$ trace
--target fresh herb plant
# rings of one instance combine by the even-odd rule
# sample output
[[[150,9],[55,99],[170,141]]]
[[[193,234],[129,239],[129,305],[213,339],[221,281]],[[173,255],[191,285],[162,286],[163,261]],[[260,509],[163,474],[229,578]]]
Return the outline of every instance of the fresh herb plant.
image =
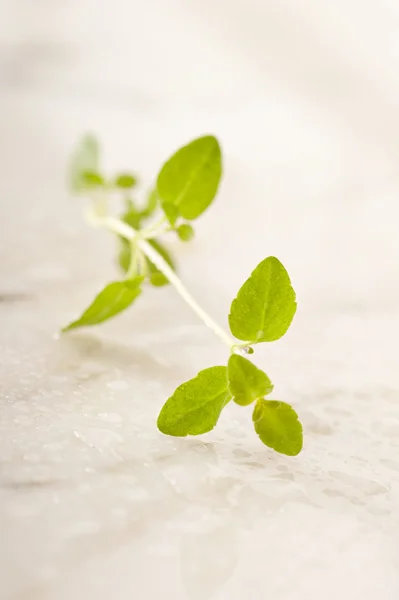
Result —
[[[296,298],[287,271],[276,257],[265,258],[255,269],[240,289],[232,303],[228,320],[232,336],[224,331],[196,302],[176,274],[174,260],[158,236],[173,231],[183,243],[191,240],[195,234],[191,222],[198,218],[211,204],[217,192],[222,173],[222,157],[220,147],[216,137],[208,135],[197,139],[179,149],[161,168],[154,187],[147,196],[145,203],[140,206],[136,200],[137,176],[131,173],[120,173],[110,178],[105,176],[100,167],[100,155],[98,143],[92,136],[86,136],[75,151],[70,167],[70,183],[74,192],[88,196],[90,201],[87,219],[93,226],[105,228],[116,235],[119,246],[117,258],[123,277],[107,284],[80,317],[65,327],[64,332],[101,323],[124,311],[140,296],[145,285],[162,286],[170,283],[200,318],[228,347],[230,355],[226,366],[214,366],[201,371],[192,379],[180,385],[165,403],[158,417],[157,424],[160,431],[171,436],[201,435],[215,428],[222,411],[231,400],[243,407],[254,404],[252,417],[255,431],[263,443],[278,452],[292,457],[302,450],[302,427],[293,408],[284,402],[264,398],[274,390],[269,377],[246,357],[254,352],[253,345],[279,340],[288,330],[296,310]],[[116,194],[124,202],[124,210],[118,219],[110,214],[110,201]]]

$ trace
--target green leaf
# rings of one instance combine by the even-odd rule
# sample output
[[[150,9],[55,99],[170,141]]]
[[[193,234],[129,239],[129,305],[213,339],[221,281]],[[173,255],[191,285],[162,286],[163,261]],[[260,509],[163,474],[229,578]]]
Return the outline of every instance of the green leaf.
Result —
[[[158,176],[157,183],[157,190],[163,204],[171,204],[177,207],[181,216],[190,221],[200,216],[211,203],[217,192],[222,172],[221,151],[218,141],[214,136],[208,135],[197,139],[178,150],[163,166]]]
[[[121,215],[121,220],[129,225],[135,229],[140,229],[141,221],[141,214],[136,207],[133,201],[129,198],[125,200],[126,211]]]
[[[179,216],[179,209],[174,204],[170,203],[163,203],[162,206],[163,211],[171,226],[174,227]]]
[[[132,247],[130,242],[123,237],[119,237],[119,242],[120,248],[118,256],[118,263],[122,270],[125,274],[129,269],[131,261],[132,255]]]
[[[135,229],[139,229],[141,224],[141,215],[132,200],[129,198],[125,200],[126,211],[121,215],[121,220]],[[118,236],[119,240],[119,251],[117,261],[123,272],[127,272],[130,265],[132,254],[132,246],[130,242],[121,236]]]
[[[223,366],[217,366],[200,371],[196,377],[184,383],[177,388],[174,393],[165,403],[158,417],[157,426],[162,433],[173,436],[199,435],[208,432],[213,429],[217,422],[222,410],[231,399],[227,384],[227,369]]]
[[[269,447],[282,454],[290,456],[295,456],[301,451],[303,444],[303,433],[302,426],[298,419],[298,415],[290,405],[279,401],[266,400],[260,399],[256,404],[254,409],[253,416],[254,427],[262,442]]]
[[[79,143],[71,157],[69,168],[69,181],[72,191],[79,193],[86,189],[86,185],[82,174],[87,171],[98,171],[99,165],[99,145],[95,137],[91,135],[86,135]]]
[[[116,186],[123,189],[130,189],[137,185],[137,179],[134,175],[127,173],[120,173],[115,179],[115,186]]]
[[[94,171],[86,171],[82,172],[82,181],[86,189],[87,188],[96,187],[100,187],[104,185],[105,182],[103,177],[98,173]]]
[[[107,285],[96,297],[92,303],[79,319],[71,323],[61,330],[65,332],[79,327],[90,326],[103,322],[115,316],[129,307],[140,294],[141,290],[142,277],[138,277],[130,280],[113,282]]]
[[[152,285],[156,287],[160,287],[168,284],[170,282],[165,275],[147,258],[146,259],[147,265],[150,276],[149,278]],[[164,245],[155,239],[147,239],[148,243],[160,254],[171,268],[175,270],[174,262],[169,252]]]
[[[181,224],[176,230],[178,236],[182,241],[187,242],[191,240],[194,236],[194,230],[192,226],[188,224]]]
[[[230,330],[236,338],[253,343],[274,341],[282,337],[288,329],[296,311],[296,297],[287,272],[279,260],[274,257],[268,257],[260,263],[252,273],[248,280],[243,284],[231,306],[229,318]]]
[[[268,394],[273,390],[273,386],[267,375],[245,358],[236,354],[231,354],[228,364],[228,379],[229,389],[235,402],[241,406],[245,406],[250,404],[259,398]]]
[[[162,287],[169,284],[169,281],[165,275],[158,270],[155,271],[155,272],[150,275],[149,280],[151,284],[155,287]]]

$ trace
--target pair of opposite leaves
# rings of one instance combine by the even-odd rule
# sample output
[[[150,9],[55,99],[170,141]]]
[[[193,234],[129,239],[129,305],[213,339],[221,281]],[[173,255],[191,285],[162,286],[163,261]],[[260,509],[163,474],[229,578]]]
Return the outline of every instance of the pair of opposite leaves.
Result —
[[[262,442],[278,452],[289,455],[297,455],[302,447],[302,428],[297,415],[291,406],[283,402],[265,400],[264,397],[272,391],[273,387],[267,375],[243,357],[232,353],[227,366],[212,367],[200,372],[195,378],[182,384],[166,402],[160,413],[157,423],[159,430],[165,434],[177,436],[198,435],[210,431],[216,424],[223,409],[231,399],[243,407],[256,401],[253,413],[254,427]],[[285,268],[275,257],[268,257],[260,263],[240,289],[231,306],[229,321],[231,332],[238,339],[253,344],[277,340],[285,334],[292,320],[296,310],[295,294]],[[70,325],[68,329],[98,323],[124,310],[140,293],[140,286],[128,280],[126,289],[110,296],[109,303],[106,297],[107,293],[104,289],[85,313],[84,323]],[[116,286],[118,282],[107,287]]]
[[[243,407],[256,402],[252,416],[255,430],[263,443],[278,452],[292,456],[296,455],[301,451],[303,442],[302,427],[294,410],[290,405],[283,402],[263,399],[273,390],[273,385],[267,375],[245,358],[236,354],[231,354],[227,366],[214,366],[199,372],[197,376],[178,387],[162,408],[157,423],[159,430],[166,434],[176,436],[199,435],[210,431],[215,426],[224,407],[232,400]],[[285,334],[292,320],[296,310],[295,294],[286,271],[282,264],[274,257],[268,257],[260,263],[243,285],[232,303],[229,318],[230,329],[233,335],[240,340],[253,344],[277,340]]]

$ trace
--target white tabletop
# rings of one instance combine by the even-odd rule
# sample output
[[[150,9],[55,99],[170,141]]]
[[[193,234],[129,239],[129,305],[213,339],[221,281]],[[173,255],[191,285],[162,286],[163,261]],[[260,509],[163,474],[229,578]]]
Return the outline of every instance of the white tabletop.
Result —
[[[180,0],[46,1],[0,0],[0,358],[0,597],[6,600],[235,600],[269,598],[276,600],[397,599],[399,591],[399,390],[397,373],[399,328],[398,239],[399,171],[399,6],[394,0],[314,2],[310,0]],[[115,277],[113,238],[87,228],[80,215],[81,201],[70,197],[65,186],[65,166],[72,146],[84,131],[94,131],[103,143],[106,169],[135,169],[150,186],[162,161],[180,145],[206,132],[217,134],[224,149],[225,176],[217,203],[196,223],[196,239],[189,246],[171,242],[185,283],[212,315],[225,325],[229,305],[239,286],[263,257],[276,254],[286,265],[298,295],[299,309],[291,330],[282,340],[256,351],[255,360],[273,379],[277,398],[292,403],[304,421],[305,450],[296,458],[281,457],[262,445],[252,431],[249,411],[229,405],[214,432],[197,438],[176,439],[163,436],[156,429],[156,414],[175,386],[205,367],[226,362],[226,350],[170,288],[148,290],[130,311],[100,327],[59,338],[56,331],[84,308],[104,283]]]

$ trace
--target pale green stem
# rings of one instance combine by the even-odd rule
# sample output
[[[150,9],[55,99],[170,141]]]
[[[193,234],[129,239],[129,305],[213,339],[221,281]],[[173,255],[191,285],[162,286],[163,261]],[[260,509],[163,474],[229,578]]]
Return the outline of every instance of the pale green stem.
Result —
[[[95,219],[92,217],[91,222],[108,229],[130,241],[136,239],[137,246],[165,276],[191,308],[210,329],[232,350],[238,347],[235,340],[218,325],[202,308],[193,297],[173,270],[159,253],[144,239],[142,239],[142,235],[127,224],[113,217],[107,217]]]
[[[144,276],[146,276],[148,271],[146,258],[141,248],[138,247],[138,259],[140,267],[140,274]]]
[[[158,230],[168,223],[166,217],[162,216],[161,218],[156,221],[151,225],[147,226],[145,230],[145,234],[149,234],[154,232]]]
[[[139,232],[142,239],[152,239],[152,238],[167,232],[172,229],[169,223],[166,218],[167,217],[162,217],[152,225]]]
[[[131,252],[130,263],[126,276],[127,279],[131,279],[137,275],[138,271],[138,249],[136,245],[136,244],[129,240],[128,241],[131,247]]]
[[[159,253],[145,240],[139,240],[138,245],[155,266],[164,274],[180,295],[200,318],[219,338],[231,348],[235,345],[235,340],[228,335],[202,308],[193,297],[173,270]]]
[[[139,232],[134,229],[126,223],[116,218],[112,217],[106,217],[102,218],[95,218],[90,221],[100,227],[104,227],[120,235],[126,239],[132,241],[139,237]]]

